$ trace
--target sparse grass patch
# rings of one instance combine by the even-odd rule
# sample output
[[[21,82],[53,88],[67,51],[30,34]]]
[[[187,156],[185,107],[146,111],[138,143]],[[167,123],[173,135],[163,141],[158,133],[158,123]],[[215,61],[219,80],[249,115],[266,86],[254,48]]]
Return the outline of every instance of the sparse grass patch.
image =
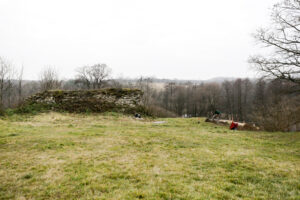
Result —
[[[78,114],[56,113],[51,112],[35,115],[22,115],[22,117],[15,115],[0,119],[0,199],[175,199],[300,199],[300,133],[276,133],[237,131],[230,131],[226,128],[203,122],[202,118],[199,124],[197,119],[156,119],[166,121],[164,124],[154,124],[152,119],[137,120],[131,117],[116,113],[94,114]]]

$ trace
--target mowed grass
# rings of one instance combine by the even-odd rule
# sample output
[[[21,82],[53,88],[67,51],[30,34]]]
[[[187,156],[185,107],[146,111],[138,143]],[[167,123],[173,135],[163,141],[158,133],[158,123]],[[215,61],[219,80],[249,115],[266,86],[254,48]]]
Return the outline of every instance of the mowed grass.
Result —
[[[111,113],[99,115],[89,115],[48,113],[29,117],[16,115],[5,119],[0,120],[0,199],[151,199],[250,199],[300,199],[300,133],[278,133],[235,131],[231,131],[226,127],[221,127],[196,119],[157,119],[167,121],[163,124],[154,124],[152,119],[138,120],[119,114]]]

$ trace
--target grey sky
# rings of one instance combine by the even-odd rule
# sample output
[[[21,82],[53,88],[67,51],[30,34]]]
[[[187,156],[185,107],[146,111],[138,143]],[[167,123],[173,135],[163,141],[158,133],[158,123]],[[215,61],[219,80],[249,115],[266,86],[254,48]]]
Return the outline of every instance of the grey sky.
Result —
[[[41,69],[45,66],[54,66],[59,70],[61,77],[69,78],[73,76],[76,68],[86,64],[107,63],[113,70],[114,76],[124,75],[124,77],[153,76],[160,78],[197,79],[207,79],[220,76],[235,77],[254,76],[247,63],[248,56],[256,53],[257,47],[251,35],[259,27],[268,25],[271,7],[277,0],[217,0],[211,1],[193,0],[79,0],[0,0],[0,55],[11,61],[17,67],[23,64],[25,68],[25,79],[36,79]]]

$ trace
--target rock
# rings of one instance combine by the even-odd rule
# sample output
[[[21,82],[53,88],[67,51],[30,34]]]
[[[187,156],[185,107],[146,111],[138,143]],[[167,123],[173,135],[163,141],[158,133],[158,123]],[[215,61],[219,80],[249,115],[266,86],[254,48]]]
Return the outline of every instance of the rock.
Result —
[[[167,122],[165,121],[156,121],[152,123],[156,124],[163,124]]]

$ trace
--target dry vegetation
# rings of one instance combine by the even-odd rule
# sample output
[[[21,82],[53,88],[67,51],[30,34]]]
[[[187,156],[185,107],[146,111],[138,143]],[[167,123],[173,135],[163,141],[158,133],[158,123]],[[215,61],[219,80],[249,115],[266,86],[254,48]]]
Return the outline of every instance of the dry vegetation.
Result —
[[[138,120],[119,114],[109,113],[100,115],[70,114],[47,113],[34,116],[24,116],[16,115],[0,120],[0,199],[190,199],[300,199],[300,133],[276,133],[240,131],[232,132],[224,127],[218,127],[213,124],[205,123],[202,118],[200,124],[197,119],[164,119],[167,123],[154,125],[152,119]]]

